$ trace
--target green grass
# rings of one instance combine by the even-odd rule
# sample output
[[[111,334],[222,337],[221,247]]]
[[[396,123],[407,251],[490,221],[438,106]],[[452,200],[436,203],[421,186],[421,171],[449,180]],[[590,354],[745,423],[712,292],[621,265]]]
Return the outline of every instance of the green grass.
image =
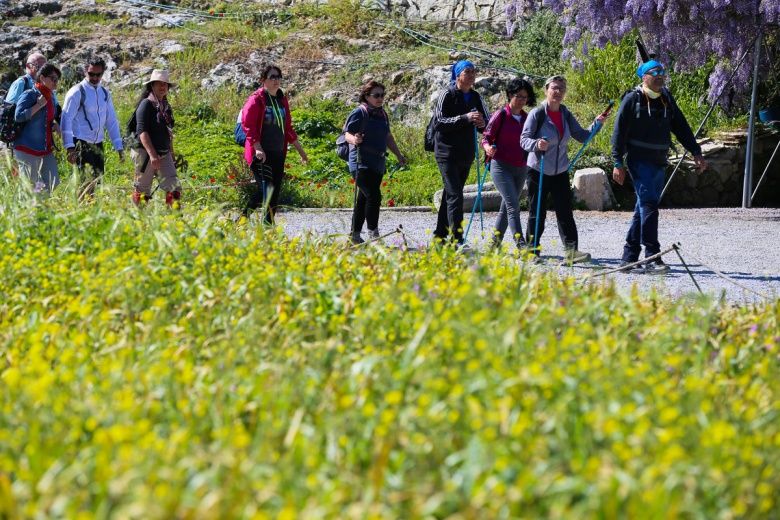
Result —
[[[489,255],[468,259],[445,248],[407,254],[388,249],[351,249],[319,237],[285,238],[280,231],[229,221],[218,203],[207,198],[171,213],[157,202],[138,212],[112,184],[102,187],[94,204],[79,205],[69,179],[49,200],[35,199],[18,180],[2,173],[0,180],[0,516],[4,518],[518,518],[771,518],[780,506],[776,491],[780,483],[780,396],[777,354],[780,302],[737,308],[704,297],[675,301],[653,294],[619,294],[611,284],[588,285],[541,272],[509,255]]]

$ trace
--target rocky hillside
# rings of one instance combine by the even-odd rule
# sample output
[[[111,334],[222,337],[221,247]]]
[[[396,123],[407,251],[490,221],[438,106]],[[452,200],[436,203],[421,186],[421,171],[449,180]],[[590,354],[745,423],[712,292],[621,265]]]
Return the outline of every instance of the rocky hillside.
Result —
[[[348,27],[322,27],[304,5],[276,8],[266,3],[244,2],[241,11],[216,12],[210,3],[196,3],[162,5],[140,0],[45,0],[21,1],[0,0],[0,12],[3,18],[3,34],[0,38],[0,88],[6,87],[19,74],[25,57],[34,50],[40,50],[63,70],[63,85],[68,85],[80,79],[85,58],[93,54],[102,55],[109,65],[104,81],[120,89],[137,83],[155,67],[169,67],[206,93],[224,88],[241,91],[257,88],[257,72],[268,62],[277,62],[285,68],[287,90],[293,94],[318,92],[325,99],[342,98],[346,101],[354,96],[355,79],[377,74],[386,82],[404,87],[395,89],[389,106],[398,115],[413,113],[426,106],[429,99],[445,83],[449,72],[445,64],[462,53],[454,45],[443,51],[430,45],[406,61],[402,56],[392,57],[386,64],[376,58],[387,48],[398,44],[398,31],[388,22],[387,9],[413,17],[442,20],[453,18],[486,20],[481,26],[499,21],[494,1],[467,8],[462,1],[448,5],[430,2],[383,4],[384,11],[367,12],[350,21],[348,13],[343,13],[343,24],[364,22],[374,26],[370,36],[362,34],[349,35]],[[488,96],[496,94],[511,72],[493,71],[479,81],[478,86]],[[195,69],[177,70],[177,64],[187,63],[196,52],[201,54]],[[369,64],[358,62],[367,57],[371,59]]]

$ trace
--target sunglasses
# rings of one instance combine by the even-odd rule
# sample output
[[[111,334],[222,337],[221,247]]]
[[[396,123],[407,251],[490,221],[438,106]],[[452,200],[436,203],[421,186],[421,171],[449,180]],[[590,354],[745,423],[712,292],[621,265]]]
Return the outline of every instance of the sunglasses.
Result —
[[[647,72],[645,73],[654,77],[659,76],[665,76],[666,74],[666,70],[664,69],[654,69]]]
[[[56,76],[44,76],[46,77],[51,81],[54,83],[58,83],[60,78]]]
[[[89,77],[100,77],[105,73],[101,72],[89,72],[87,73]]]
[[[282,76],[280,75],[270,75],[266,77],[268,78],[266,79],[271,80],[281,80],[282,78]]]
[[[376,99],[381,99],[385,97],[385,93],[383,92],[381,93],[372,93],[368,95]]]

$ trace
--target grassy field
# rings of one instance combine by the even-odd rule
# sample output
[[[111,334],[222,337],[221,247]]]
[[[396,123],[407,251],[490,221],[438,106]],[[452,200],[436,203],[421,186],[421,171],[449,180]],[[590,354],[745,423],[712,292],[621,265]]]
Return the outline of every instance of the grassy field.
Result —
[[[158,203],[137,212],[115,186],[106,186],[92,205],[76,204],[76,183],[66,184],[49,200],[35,199],[16,178],[2,176],[0,188],[0,518],[656,518],[774,518],[780,511],[780,422],[779,301],[763,306],[735,307],[710,299],[672,301],[653,295],[619,295],[612,285],[586,285],[542,273],[510,256],[488,255],[468,260],[445,249],[406,254],[394,250],[350,249],[316,236],[288,240],[277,230],[232,223],[214,201],[171,213]]]

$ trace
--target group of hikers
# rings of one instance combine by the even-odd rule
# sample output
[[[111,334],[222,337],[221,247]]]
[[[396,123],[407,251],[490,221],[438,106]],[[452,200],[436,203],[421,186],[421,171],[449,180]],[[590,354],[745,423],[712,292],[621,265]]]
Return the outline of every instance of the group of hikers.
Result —
[[[492,114],[475,88],[476,66],[463,59],[452,65],[450,84],[436,97],[427,134],[444,186],[434,235],[435,241],[466,249],[463,222],[464,186],[481,147],[491,176],[502,198],[491,245],[499,248],[508,229],[517,248],[537,257],[546,215],[546,200],[551,197],[567,262],[590,261],[590,254],[580,251],[569,174],[569,140],[586,141],[607,116],[603,114],[585,129],[564,103],[568,84],[563,76],[552,76],[543,83],[543,100],[537,105],[534,87],[527,79],[511,79],[506,86],[507,103]],[[104,171],[105,132],[122,160],[125,146],[129,147],[135,171],[132,199],[137,205],[150,199],[155,176],[171,207],[182,198],[174,157],[173,133],[174,119],[167,93],[175,86],[167,70],[154,70],[144,85],[126,130],[130,138],[123,140],[110,92],[101,82],[107,66],[102,58],[90,58],[85,65],[85,78],[67,92],[61,109],[55,93],[62,72],[38,52],[27,57],[25,73],[12,84],[4,100],[2,138],[10,142],[18,168],[28,177],[37,191],[52,191],[59,182],[53,134],[60,134],[69,161],[83,172],[88,166],[93,174],[85,192],[90,196]],[[699,171],[707,167],[692,130],[665,85],[666,69],[659,61],[649,60],[637,67],[640,84],[622,97],[612,137],[613,179],[621,185],[630,174],[638,198],[621,259],[624,266],[637,262],[644,245],[646,258],[659,253],[658,209],[672,133],[693,156]],[[256,184],[243,215],[263,207],[265,221],[273,224],[278,205],[288,147],[295,148],[304,164],[309,160],[294,130],[288,100],[282,88],[282,68],[268,64],[259,75],[262,86],[248,97],[239,115],[236,134],[241,134],[246,162]],[[407,161],[394,140],[384,103],[386,92],[384,84],[371,79],[359,88],[359,105],[348,115],[341,138],[349,171],[356,185],[350,241],[363,244],[362,231],[365,224],[369,240],[378,238],[382,183],[389,149],[403,166]],[[520,193],[527,178],[529,216],[524,234],[520,217]],[[668,268],[659,258],[640,267],[648,272],[666,272]]]

